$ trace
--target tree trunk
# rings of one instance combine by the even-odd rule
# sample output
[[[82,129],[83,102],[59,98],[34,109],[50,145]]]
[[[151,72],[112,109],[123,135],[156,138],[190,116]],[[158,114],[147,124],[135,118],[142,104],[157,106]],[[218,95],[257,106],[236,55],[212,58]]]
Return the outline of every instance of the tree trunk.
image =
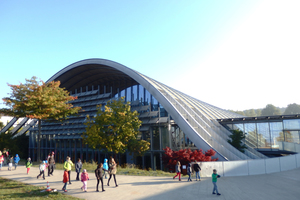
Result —
[[[37,161],[40,162],[40,143],[41,129],[41,119],[38,119],[38,137],[37,141],[38,139],[37,144],[37,148],[38,146],[37,151]]]

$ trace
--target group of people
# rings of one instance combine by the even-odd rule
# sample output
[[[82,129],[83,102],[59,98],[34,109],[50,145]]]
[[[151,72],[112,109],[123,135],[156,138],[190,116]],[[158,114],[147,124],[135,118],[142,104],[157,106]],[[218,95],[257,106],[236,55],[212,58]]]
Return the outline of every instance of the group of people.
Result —
[[[109,173],[109,178],[107,184],[109,187],[109,183],[113,175],[114,178],[115,186],[118,187],[116,179],[117,165],[114,159],[112,158],[111,157],[109,164],[107,163],[108,159],[104,159],[104,163],[100,163],[95,170],[95,175],[97,179],[96,191],[99,192],[99,183],[101,182],[102,193],[103,191],[104,193],[103,178],[104,176],[107,180],[107,176]],[[89,179],[89,175],[86,169],[83,169],[83,171],[81,175],[79,180],[79,175],[81,171],[82,167],[82,163],[80,159],[78,159],[76,164],[75,167],[77,175],[76,178],[77,181],[82,180],[80,181],[84,184],[83,185],[80,189],[86,192],[87,192],[87,183]],[[67,183],[72,184],[70,178],[72,166],[74,165],[69,156],[64,163],[63,183],[64,183],[62,190],[67,193]]]
[[[9,154],[9,150],[6,150],[5,147],[2,153],[0,150],[0,170],[2,170],[2,167],[6,165],[8,166],[8,170],[11,171],[12,169],[13,164],[14,162],[15,169],[16,169],[20,160],[19,155],[17,154],[14,156],[13,156]]]
[[[192,181],[191,176],[193,173],[193,171],[194,170],[196,177],[196,182],[198,177],[199,182],[200,180],[201,182],[200,177],[200,173],[201,169],[200,164],[195,161],[193,165],[191,163],[189,163],[187,167],[188,181]],[[212,176],[213,190],[212,194],[222,195],[218,192],[217,183],[217,178],[220,178],[220,175],[217,174],[217,170],[215,169],[214,168]],[[178,176],[179,177],[179,181],[181,181],[181,164],[178,160],[175,166],[176,175],[172,178],[174,179]],[[192,170],[192,165],[193,167],[194,168]]]

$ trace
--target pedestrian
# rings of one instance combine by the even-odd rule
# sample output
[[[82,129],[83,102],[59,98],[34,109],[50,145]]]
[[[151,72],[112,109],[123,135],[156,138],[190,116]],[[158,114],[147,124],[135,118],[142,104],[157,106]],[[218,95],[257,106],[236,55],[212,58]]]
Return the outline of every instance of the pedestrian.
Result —
[[[213,185],[214,185],[212,194],[222,195],[218,192],[217,183],[217,178],[220,178],[220,175],[217,174],[217,170],[215,168],[213,171],[212,177],[212,181]]]
[[[200,173],[201,169],[199,164],[198,164],[196,160],[195,161],[195,162],[193,166],[194,168],[196,178],[196,182],[198,177],[200,182],[201,181],[200,178]]]
[[[100,182],[101,180],[102,192],[106,191],[104,189],[103,182],[103,178],[104,174],[103,176],[104,172],[108,171],[105,169],[104,170],[104,165],[101,163],[100,163],[95,171],[95,175],[97,179],[97,182],[96,191],[99,192],[98,188],[99,184],[99,180]]]
[[[64,192],[67,192],[67,184],[69,180],[69,174],[67,169],[65,169],[64,172],[63,177],[63,181],[64,185],[62,189]]]
[[[188,182],[193,180],[191,178],[192,172],[192,168],[190,163],[189,162],[187,169],[187,173],[189,177],[188,178]]]
[[[8,166],[8,170],[11,171],[12,170],[13,156],[10,157],[8,163],[9,161]]]
[[[44,173],[46,168],[45,163],[45,161],[41,161],[43,162],[39,165],[40,174],[37,176],[37,180],[42,174],[43,176],[44,181],[45,179],[45,173]]]
[[[17,167],[20,160],[19,156],[18,155],[17,153],[14,158],[15,169],[15,171]]]
[[[77,174],[76,180],[79,181],[80,180],[79,177],[80,172],[82,167],[82,163],[80,158],[78,158],[77,161],[76,165],[75,166],[75,167]]]
[[[73,184],[71,182],[71,175],[70,177],[72,166],[73,166],[73,162],[71,160],[69,156],[68,155],[64,164],[64,169],[68,171],[69,177],[69,184]]]
[[[54,152],[51,153],[50,152],[47,160],[48,162],[48,176],[52,175],[53,176],[54,169],[55,167],[55,163]]]
[[[83,190],[86,192],[87,192],[87,181],[89,180],[89,176],[86,170],[85,168],[81,174],[81,182],[83,182],[83,186],[80,188]]]
[[[180,161],[177,161],[177,163],[175,167],[175,169],[177,174],[172,178],[175,179],[178,175],[179,177],[179,181],[181,181],[181,166]]]
[[[107,161],[108,163],[108,159],[105,158],[104,160],[103,169],[105,169],[104,174],[103,172],[103,177],[104,175],[106,180],[107,179],[108,171],[108,167],[109,169],[108,165]]]
[[[115,160],[114,162],[114,158],[111,158],[109,165],[110,177],[109,177],[107,185],[109,186],[109,183],[112,176],[114,177],[115,186],[118,187],[116,179],[117,166]]]
[[[31,158],[29,157],[26,162],[27,174],[29,174],[30,168],[32,165]]]
[[[0,170],[2,170],[2,165],[4,161],[4,157],[1,151],[0,152]]]

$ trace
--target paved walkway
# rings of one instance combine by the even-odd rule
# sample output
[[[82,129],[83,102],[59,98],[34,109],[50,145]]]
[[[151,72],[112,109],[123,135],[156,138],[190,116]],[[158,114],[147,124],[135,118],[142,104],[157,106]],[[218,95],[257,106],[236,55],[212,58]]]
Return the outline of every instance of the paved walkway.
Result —
[[[109,186],[107,186],[107,178],[105,181],[105,192],[95,192],[96,179],[94,173],[89,173],[90,179],[88,182],[88,192],[83,192],[79,189],[83,184],[79,181],[73,181],[72,184],[67,186],[68,191],[67,194],[84,199],[92,200],[97,199],[132,200],[132,199],[147,200],[163,200],[170,199],[175,200],[192,199],[196,199],[244,200],[281,200],[285,199],[292,200],[300,200],[300,169],[264,175],[260,175],[236,177],[221,177],[218,181],[218,186],[221,196],[212,195],[212,187],[211,178],[204,178],[200,181],[187,182],[187,177],[182,178],[182,182],[166,177],[156,177],[134,176],[117,175],[117,182],[120,187],[115,187],[112,179]],[[0,176],[4,178],[11,179],[39,186],[45,186],[48,180],[51,188],[56,188],[60,193],[63,185],[62,180],[63,170],[55,170],[54,176],[46,177],[46,180],[36,178],[39,172],[37,167],[32,167],[28,176],[26,173],[26,168],[23,166],[18,166],[17,170],[9,171],[4,166],[0,172]],[[76,178],[76,173],[72,171],[71,176],[72,180]]]

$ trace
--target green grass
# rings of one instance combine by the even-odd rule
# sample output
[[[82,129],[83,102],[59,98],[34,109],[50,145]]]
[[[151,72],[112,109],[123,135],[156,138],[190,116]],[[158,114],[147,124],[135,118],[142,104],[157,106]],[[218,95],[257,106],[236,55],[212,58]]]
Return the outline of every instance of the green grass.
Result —
[[[5,179],[0,177],[0,199],[22,199],[41,200],[46,198],[49,199],[70,200],[79,200],[79,198],[77,198],[70,196],[57,192],[50,192],[52,193],[46,192],[40,192],[46,188],[44,187],[40,187],[27,184],[15,181],[9,179]]]
[[[127,164],[123,166],[118,166],[117,170],[117,174],[119,175],[123,175],[142,176],[156,176],[167,177],[171,177],[176,175],[176,173],[164,172],[166,171],[158,170],[153,170],[150,168],[146,170],[141,169],[137,168],[134,164]],[[84,162],[83,165],[82,170],[85,169],[90,173],[94,173],[95,169],[97,168],[97,164],[96,162],[88,163]],[[64,170],[63,169],[63,163],[56,163],[56,169]],[[73,168],[72,166],[72,171],[75,171],[75,162]],[[39,165],[34,165],[37,166]]]

